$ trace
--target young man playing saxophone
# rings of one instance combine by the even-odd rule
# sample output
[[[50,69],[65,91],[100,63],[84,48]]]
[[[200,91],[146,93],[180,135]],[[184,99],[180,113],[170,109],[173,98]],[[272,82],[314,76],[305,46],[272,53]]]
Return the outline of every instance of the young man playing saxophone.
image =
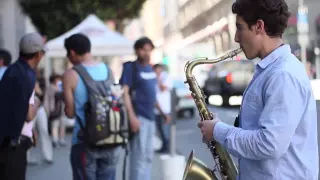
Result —
[[[227,125],[217,118],[211,121],[204,121],[198,124],[205,140],[209,141],[213,139],[217,141],[233,155],[239,159],[239,180],[255,180],[259,179],[276,180],[291,180],[295,179],[304,180],[318,180],[319,167],[317,137],[317,119],[316,104],[308,77],[302,63],[291,53],[290,46],[283,43],[282,35],[286,27],[290,14],[285,0],[236,0],[232,7],[233,13],[237,15],[236,22],[237,29],[234,40],[239,43],[244,53],[248,59],[260,58],[261,60],[256,66],[255,73],[251,82],[244,94],[239,117],[239,128]]]

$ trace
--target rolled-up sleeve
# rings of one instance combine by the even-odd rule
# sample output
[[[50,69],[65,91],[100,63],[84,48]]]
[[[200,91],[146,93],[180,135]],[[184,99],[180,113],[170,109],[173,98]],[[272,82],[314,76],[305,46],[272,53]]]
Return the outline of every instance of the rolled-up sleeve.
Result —
[[[136,65],[134,62],[130,62],[132,63],[125,63],[123,66],[123,70],[122,75],[119,82],[122,85],[126,85],[131,88],[133,84],[132,80],[133,78],[131,77],[136,75],[132,73],[134,72],[132,68],[132,67]],[[135,76],[134,78],[136,78]],[[137,72],[137,69],[136,70]]]
[[[272,75],[265,86],[263,94],[264,106],[260,117],[257,121],[261,128],[254,130],[245,130],[228,125],[222,122],[216,124],[213,131],[214,139],[223,145],[233,156],[255,160],[259,160],[277,158],[283,155],[287,150],[294,133],[304,112],[307,103],[307,97],[311,92],[306,90],[303,84],[296,78],[287,72],[279,72]],[[242,121],[246,121],[244,118]]]

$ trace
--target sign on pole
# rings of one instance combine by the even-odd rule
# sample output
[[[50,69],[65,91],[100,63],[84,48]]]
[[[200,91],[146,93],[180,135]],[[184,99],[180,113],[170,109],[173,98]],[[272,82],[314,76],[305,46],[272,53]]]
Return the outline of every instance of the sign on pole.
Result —
[[[309,44],[309,37],[308,35],[309,31],[308,14],[308,8],[305,6],[300,6],[298,10],[297,19],[297,24],[298,36],[298,40],[300,45],[305,45]]]

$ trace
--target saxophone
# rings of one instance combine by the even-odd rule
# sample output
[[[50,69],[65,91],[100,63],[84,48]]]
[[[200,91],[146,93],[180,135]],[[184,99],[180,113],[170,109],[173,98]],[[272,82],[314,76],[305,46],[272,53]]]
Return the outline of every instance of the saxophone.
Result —
[[[219,180],[218,178],[215,173],[216,171],[220,177],[219,179],[226,180],[235,180],[238,174],[238,170],[231,157],[229,153],[219,143],[215,141],[205,142],[212,155],[216,166],[213,170],[209,169],[204,163],[194,157],[194,151],[192,150],[190,154],[184,171],[183,180]],[[200,64],[213,64],[233,57],[242,52],[242,48],[238,48],[217,59],[200,58],[189,61],[186,65],[184,70],[186,75],[186,83],[188,83],[190,88],[191,94],[196,104],[201,120],[212,120],[215,116],[208,109],[205,102],[205,98],[204,94],[202,90],[199,86],[195,78],[192,74],[192,71],[194,67]]]

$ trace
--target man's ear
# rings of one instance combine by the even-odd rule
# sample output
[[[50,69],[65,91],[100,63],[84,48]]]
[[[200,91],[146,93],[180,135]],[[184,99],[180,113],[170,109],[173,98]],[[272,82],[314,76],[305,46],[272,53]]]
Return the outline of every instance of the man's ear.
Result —
[[[76,54],[74,50],[70,49],[70,55],[75,56]]]
[[[42,59],[42,53],[41,52],[37,52],[36,55],[37,60],[38,59]]]
[[[260,19],[258,20],[257,21],[255,25],[254,24],[256,34],[260,34],[264,32],[265,31],[264,22],[264,21]]]
[[[1,57],[0,60],[0,66],[4,66],[4,61]]]

